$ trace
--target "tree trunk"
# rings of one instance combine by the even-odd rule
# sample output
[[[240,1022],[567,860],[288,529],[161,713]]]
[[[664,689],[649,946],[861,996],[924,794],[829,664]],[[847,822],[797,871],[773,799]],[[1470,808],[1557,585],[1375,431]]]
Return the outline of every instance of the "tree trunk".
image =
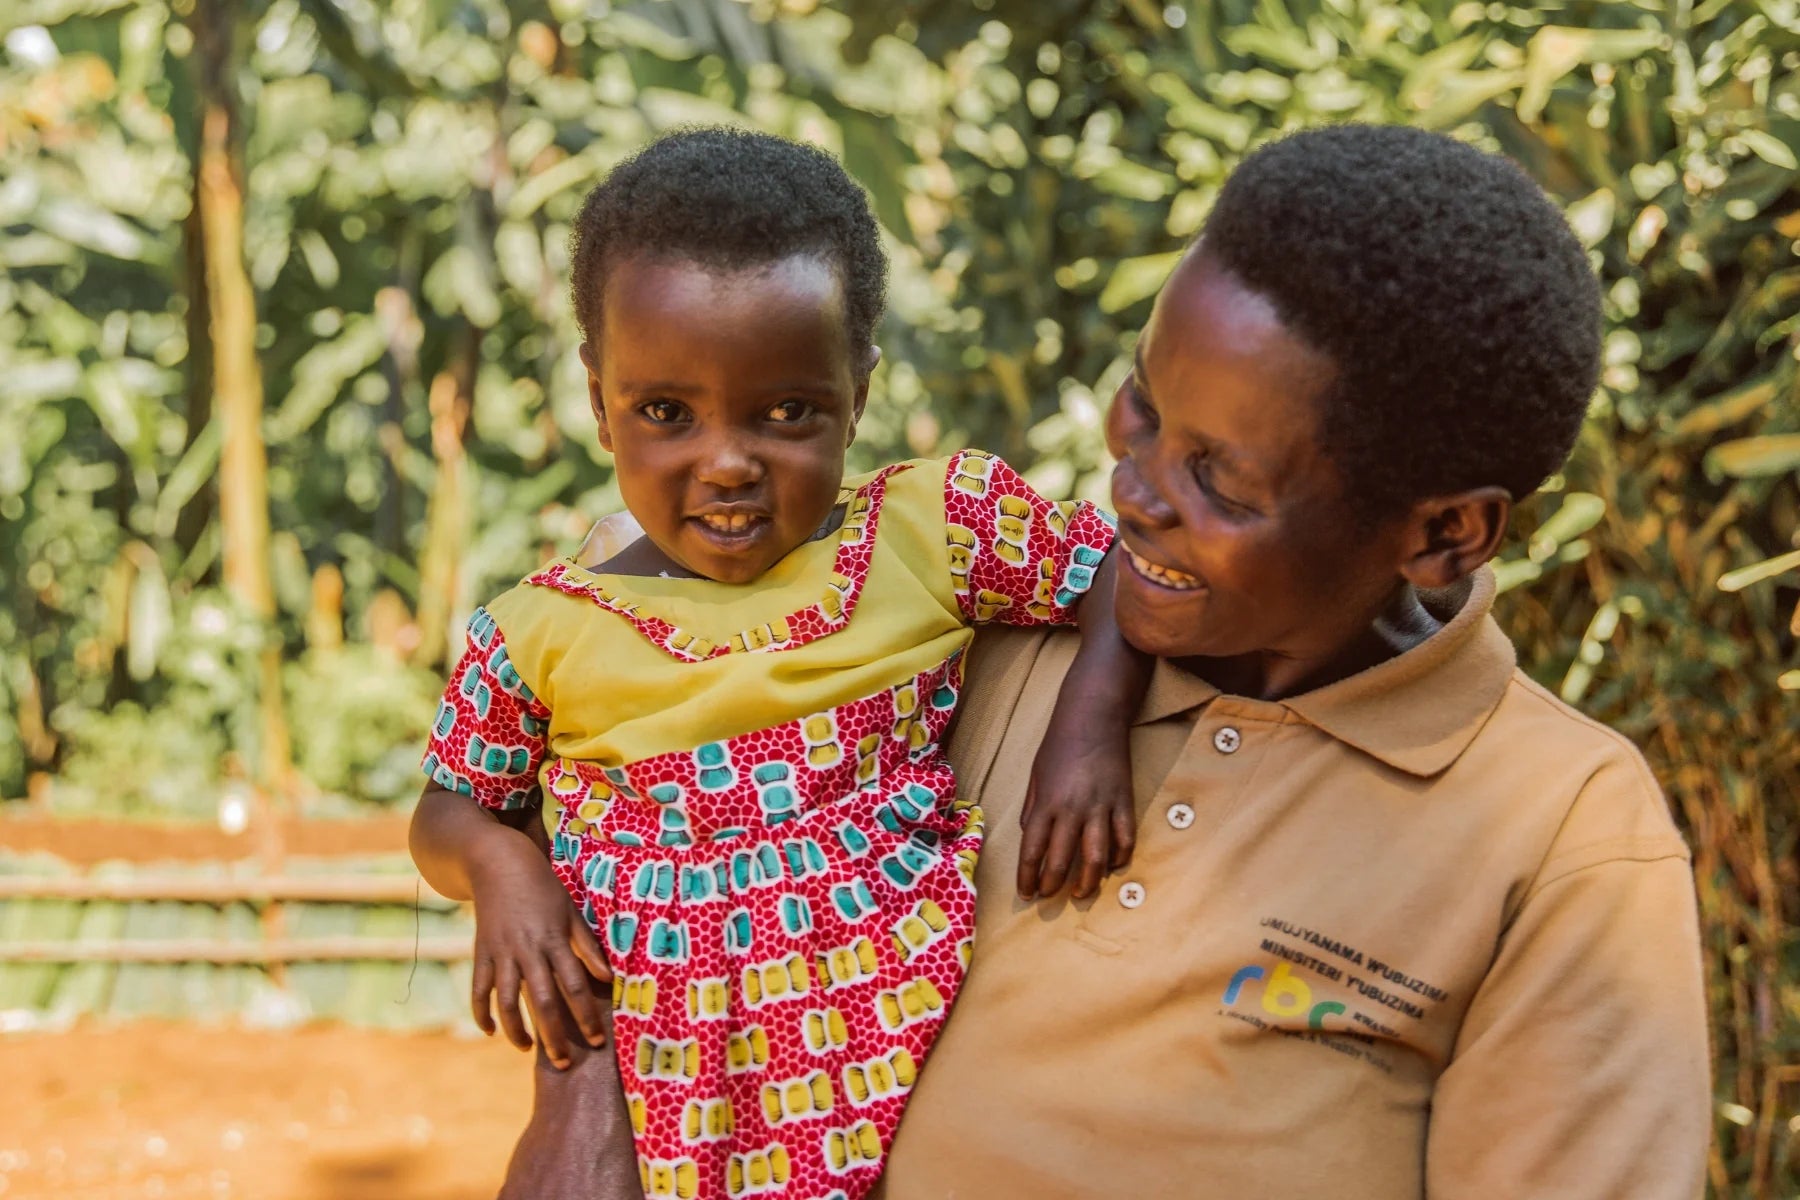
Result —
[[[206,242],[201,221],[200,171],[195,170],[192,209],[183,224],[183,283],[188,302],[185,318],[188,372],[185,452],[190,452],[213,418],[213,359],[209,326],[211,308],[207,277]],[[217,507],[217,481],[209,476],[179,513],[174,537],[184,559],[195,551]],[[201,578],[211,582],[217,573],[210,567]]]
[[[231,0],[196,0],[190,22],[195,38],[201,112],[199,153],[196,175],[212,362],[212,406],[222,434],[218,477],[223,577],[227,589],[243,607],[265,623],[268,639],[259,661],[258,742],[249,768],[257,790],[274,801],[286,793],[289,767],[289,746],[280,679],[281,647],[275,632],[275,604],[269,544],[267,459],[262,434],[264,396],[256,345],[257,317],[254,290],[244,263],[244,176],[235,151],[240,143],[236,89],[236,4]]]
[[[417,621],[421,635],[413,660],[434,667],[456,647],[448,629],[462,589],[462,559],[469,535],[469,483],[464,441],[479,358],[479,335],[466,327],[453,345],[448,365],[434,377],[429,394],[432,448],[437,470],[427,508]]]

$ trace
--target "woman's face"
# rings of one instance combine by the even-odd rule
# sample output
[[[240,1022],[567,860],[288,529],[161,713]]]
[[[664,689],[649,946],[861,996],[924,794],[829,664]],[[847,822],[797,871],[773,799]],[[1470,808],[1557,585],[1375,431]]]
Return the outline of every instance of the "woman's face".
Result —
[[[1117,577],[1116,612],[1121,631],[1135,647],[1161,657],[1222,659],[1256,655],[1318,665],[1339,655],[1370,623],[1396,591],[1401,553],[1395,530],[1359,526],[1339,472],[1320,445],[1321,399],[1335,376],[1334,363],[1286,328],[1268,299],[1242,285],[1198,247],[1184,258],[1162,292],[1138,344],[1136,368],[1119,390],[1107,421],[1108,446],[1118,461],[1112,484],[1126,558]]]

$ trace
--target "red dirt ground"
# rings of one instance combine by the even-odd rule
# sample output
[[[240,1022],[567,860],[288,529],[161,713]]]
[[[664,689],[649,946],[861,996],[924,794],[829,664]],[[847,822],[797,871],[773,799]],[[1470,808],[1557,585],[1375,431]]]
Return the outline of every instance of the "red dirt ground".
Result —
[[[146,1022],[119,1026],[0,1036],[0,1199],[16,1200],[491,1200],[498,1188],[511,1147],[529,1112],[531,1059],[500,1041],[435,1034],[386,1034],[334,1027],[275,1032]]]

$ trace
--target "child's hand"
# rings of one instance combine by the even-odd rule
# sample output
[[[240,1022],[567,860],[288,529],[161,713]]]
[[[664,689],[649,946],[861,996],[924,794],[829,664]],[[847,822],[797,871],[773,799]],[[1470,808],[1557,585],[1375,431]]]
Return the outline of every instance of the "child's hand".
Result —
[[[533,1022],[548,1058],[560,1069],[570,1065],[570,1032],[556,997],[559,991],[588,1045],[599,1046],[605,1041],[602,1000],[590,985],[589,975],[606,983],[613,977],[597,938],[581,917],[546,861],[521,842],[528,850],[485,862],[470,872],[476,912],[472,1005],[475,1022],[489,1036],[496,1031],[489,995],[493,993],[499,1021],[509,1041],[522,1050],[533,1047],[518,1005],[522,986],[532,1011]]]
[[[1135,842],[1135,819],[1126,731],[1110,723],[1065,719],[1060,704],[1038,752],[1021,820],[1023,831],[1017,878],[1018,893],[1026,900],[1053,897],[1072,881],[1074,899],[1093,897],[1105,873],[1128,864]]]

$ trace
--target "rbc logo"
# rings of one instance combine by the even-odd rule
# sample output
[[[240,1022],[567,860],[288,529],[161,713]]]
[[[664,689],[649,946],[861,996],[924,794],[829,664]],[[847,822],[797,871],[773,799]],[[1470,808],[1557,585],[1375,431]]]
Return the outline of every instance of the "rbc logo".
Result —
[[[1235,973],[1223,995],[1223,1004],[1234,1006],[1249,985],[1261,981],[1261,1008],[1269,1014],[1281,1018],[1293,1018],[1306,1015],[1308,1029],[1322,1030],[1325,1016],[1346,1013],[1346,1005],[1335,1001],[1322,1001],[1314,1005],[1312,987],[1294,974],[1290,963],[1280,962],[1269,973],[1260,965],[1246,965]]]

